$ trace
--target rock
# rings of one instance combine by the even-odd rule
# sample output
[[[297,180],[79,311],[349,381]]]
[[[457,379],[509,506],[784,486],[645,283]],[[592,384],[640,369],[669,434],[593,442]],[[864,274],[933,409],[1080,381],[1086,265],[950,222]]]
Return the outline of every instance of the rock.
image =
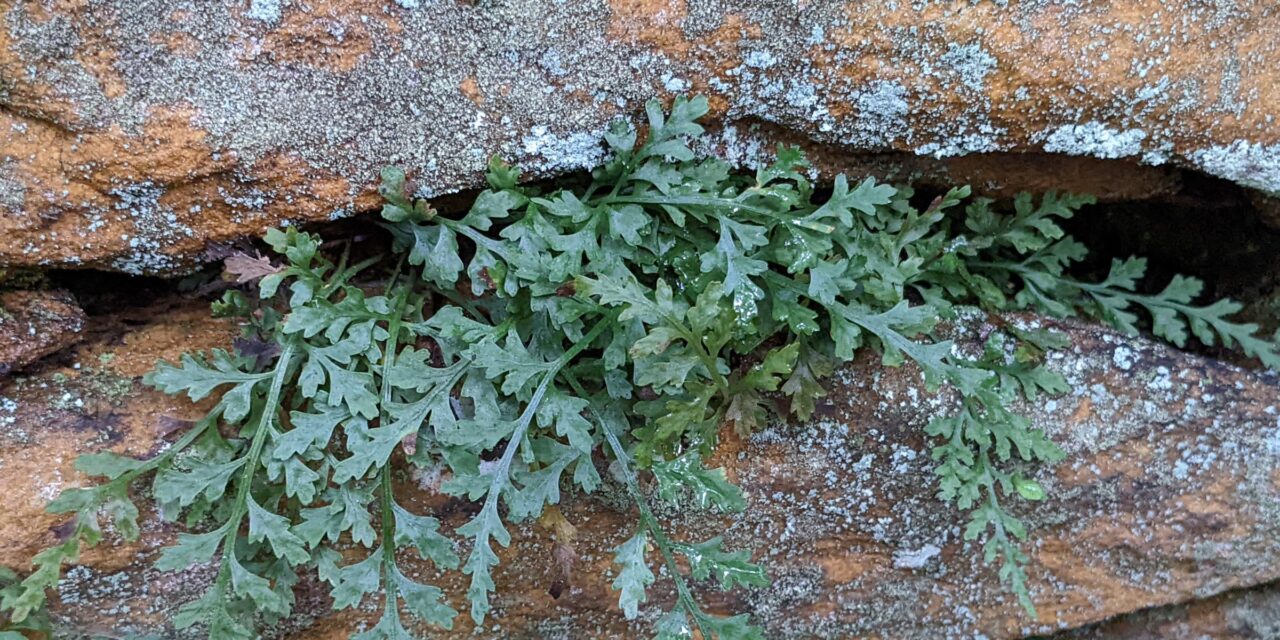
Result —
[[[725,158],[738,165],[747,165],[780,144],[801,146],[821,176],[832,176],[842,172],[856,176],[873,176],[882,181],[944,190],[957,185],[971,185],[976,193],[991,197],[1011,197],[1022,191],[1041,193],[1048,191],[1095,194],[1101,202],[1140,201],[1168,202],[1176,201],[1182,187],[1181,172],[1168,166],[1152,167],[1124,161],[1043,153],[987,153],[941,158],[902,152],[856,153],[839,144],[822,144],[776,127],[756,124],[745,127],[713,127],[703,151]]]
[[[22,368],[44,357],[62,350],[80,340],[86,323],[86,317],[71,295],[64,291],[27,291],[19,290],[0,293],[0,376]]]
[[[409,168],[427,197],[477,187],[486,157],[499,152],[544,177],[583,169],[601,160],[600,132],[613,116],[637,117],[647,98],[688,92],[709,95],[729,158],[751,166],[770,152],[755,143],[757,125],[845,153],[892,151],[934,158],[957,178],[980,180],[965,169],[995,153],[1077,155],[1088,162],[1043,160],[1100,191],[1134,192],[1137,174],[1149,190],[1168,180],[1164,165],[1194,169],[1258,190],[1280,192],[1280,86],[1274,80],[1280,19],[1267,0],[1172,5],[1158,0],[1118,0],[1106,3],[866,3],[691,0],[400,2],[249,0],[161,8],[116,0],[105,2],[7,3],[0,39],[0,262],[14,265],[89,266],[138,273],[171,272],[198,258],[208,242],[258,233],[283,221],[323,220],[373,208],[377,170],[390,162]],[[1006,190],[1044,184],[1026,171],[998,177]]]
[[[172,358],[186,349],[230,342],[232,333],[225,323],[209,319],[206,306],[199,304],[175,311],[158,304],[150,318],[120,334],[105,331],[74,349],[69,366],[44,370],[30,377],[5,379],[0,385],[0,474],[5,488],[0,526],[0,565],[21,568],[33,553],[55,541],[52,529],[61,519],[44,511],[44,505],[65,487],[88,481],[71,466],[78,455],[88,451],[110,450],[134,456],[149,456],[164,445],[161,417],[183,418],[197,415],[200,407],[141,388],[138,379],[161,357]],[[129,566],[137,546],[116,549],[106,546],[90,552],[85,559],[91,566],[117,569]]]
[[[1134,613],[1112,621],[1055,636],[1052,640],[1205,640],[1262,640],[1280,637],[1280,585],[1273,583],[1252,589],[1234,591],[1207,599]]]
[[[974,544],[960,541],[961,517],[936,498],[923,425],[956,401],[948,394],[928,395],[915,368],[883,369],[875,357],[864,357],[836,374],[831,393],[812,424],[773,427],[747,440],[727,439],[714,460],[742,485],[752,505],[734,518],[664,507],[658,515],[677,537],[723,532],[732,549],[752,549],[769,568],[774,586],[759,591],[701,592],[698,598],[716,612],[751,611],[771,637],[1013,638],[1075,628],[1138,610],[1199,599],[1280,578],[1280,379],[1077,323],[1054,323],[1072,336],[1074,349],[1052,355],[1051,366],[1069,378],[1073,392],[1025,409],[1068,452],[1065,463],[1032,471],[1051,497],[1043,503],[1012,505],[1032,527],[1028,573],[1041,618],[1033,622],[1020,612]],[[133,455],[152,455],[164,446],[170,426],[198,416],[200,408],[143,387],[135,381],[157,358],[175,359],[181,351],[228,344],[232,331],[198,305],[158,306],[151,322],[76,348],[80,366],[0,386],[0,509],[0,564],[21,570],[32,553],[54,541],[58,520],[41,509],[59,490],[86,482],[71,466],[76,454],[106,449]],[[564,587],[549,532],[534,522],[512,527],[514,545],[501,551],[495,616],[480,637],[637,637],[673,595],[661,581],[639,623],[623,621],[610,588],[611,548],[627,537],[635,523],[621,488],[610,484],[592,498],[571,498],[559,508],[577,528],[575,572]],[[178,638],[166,625],[177,605],[196,596],[210,576],[206,567],[176,575],[153,572],[148,564],[178,530],[144,507],[143,539],[134,545],[106,542],[83,557],[84,566],[70,571],[53,614],[67,632]],[[326,590],[303,583],[295,623],[308,628],[275,630],[272,637],[341,638],[371,619],[373,607],[328,614]],[[435,493],[428,478],[407,479],[396,491],[408,509],[441,517],[447,532],[470,518],[471,505]],[[466,576],[438,571],[403,553],[405,571],[443,587],[461,610]],[[986,329],[971,319],[960,334],[970,344]],[[472,636],[470,621],[459,617],[453,636]]]

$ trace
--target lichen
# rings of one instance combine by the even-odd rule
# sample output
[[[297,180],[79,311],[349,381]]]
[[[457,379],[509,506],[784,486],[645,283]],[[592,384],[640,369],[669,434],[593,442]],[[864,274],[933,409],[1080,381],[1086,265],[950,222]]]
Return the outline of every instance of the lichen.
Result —
[[[1192,151],[1188,155],[1191,162],[1207,173],[1267,192],[1272,195],[1280,196],[1280,144],[1265,145],[1261,143],[1237,140],[1228,145],[1211,147]]]
[[[249,9],[245,12],[246,17],[273,25],[280,21],[282,9],[281,0],[250,0]]]
[[[1079,156],[1090,156],[1107,159],[1114,159],[1140,155],[1143,151],[1143,142],[1148,136],[1142,129],[1121,130],[1115,129],[1102,122],[1091,121],[1080,124],[1067,124],[1046,130],[1042,134],[1044,151]]]
[[[966,20],[887,24],[873,35],[861,33],[867,16],[849,14],[840,4],[694,0],[651,17],[660,38],[630,37],[625,18],[599,2],[444,3],[403,0],[367,7],[357,21],[371,47],[342,71],[268,54],[285,15],[321,19],[315,6],[283,0],[249,0],[238,5],[214,3],[168,13],[130,2],[100,2],[89,21],[58,15],[46,20],[20,2],[3,16],[15,53],[27,66],[25,78],[74,105],[75,121],[58,123],[78,130],[119,126],[137,136],[153,113],[181,105],[218,159],[233,158],[235,180],[253,184],[259,162],[286,151],[317,172],[347,180],[351,189],[316,196],[324,201],[301,213],[314,218],[351,206],[387,162],[401,165],[438,195],[475,187],[487,157],[535,148],[523,158],[531,175],[545,176],[589,166],[600,153],[575,134],[600,131],[613,116],[639,117],[641,103],[655,93],[710,89],[724,102],[726,123],[764,121],[813,139],[857,151],[889,148],[940,157],[1036,148],[1103,158],[1134,158],[1148,164],[1183,163],[1254,188],[1280,193],[1280,152],[1256,122],[1268,105],[1251,86],[1273,51],[1226,58],[1222,68],[1187,71],[1169,47],[1201,46],[1229,50],[1250,12],[1207,5],[1179,8],[1187,23],[1209,25],[1193,34],[1164,15],[1136,24],[1074,6],[1026,2],[1000,13],[979,29],[954,29]],[[1044,69],[1050,80],[1018,75],[1028,62],[992,31],[1037,38],[1049,25],[1094,30],[1072,67]],[[82,208],[86,228],[100,231],[112,211],[91,203],[41,202],[35,206],[22,159],[9,160],[28,191],[24,198],[0,168],[0,208],[28,216],[41,209]],[[119,256],[116,268],[138,271],[164,269],[175,239],[98,239],[91,252]],[[110,93],[77,53],[104,23],[112,25],[106,44],[119,44],[112,70],[120,82]],[[262,211],[212,196],[192,205],[239,222]],[[1133,46],[1132,86],[1116,87],[1110,48]],[[74,262],[65,251],[48,258],[51,239],[32,239],[28,261]],[[316,195],[304,184],[268,194],[265,203]],[[179,36],[201,44],[192,52],[170,51],[164,43]],[[1022,115],[1054,125],[1031,135],[1022,133]],[[1213,145],[1219,129],[1241,140]],[[1227,117],[1205,124],[1204,113]],[[297,47],[327,47],[317,43],[290,43]],[[350,33],[345,22],[328,30]]]

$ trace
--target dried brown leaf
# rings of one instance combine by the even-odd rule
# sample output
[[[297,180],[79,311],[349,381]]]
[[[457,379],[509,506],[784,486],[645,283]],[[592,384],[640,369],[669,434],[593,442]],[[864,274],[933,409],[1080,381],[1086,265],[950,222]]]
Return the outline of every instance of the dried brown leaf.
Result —
[[[279,273],[283,268],[272,264],[268,258],[260,255],[252,256],[242,252],[236,252],[224,258],[224,277],[231,279],[240,284],[248,283],[269,275]]]

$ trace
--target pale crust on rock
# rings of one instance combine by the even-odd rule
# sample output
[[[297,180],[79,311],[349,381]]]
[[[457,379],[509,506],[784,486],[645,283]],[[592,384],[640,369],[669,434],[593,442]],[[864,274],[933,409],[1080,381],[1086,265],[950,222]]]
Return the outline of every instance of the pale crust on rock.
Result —
[[[136,273],[175,272],[199,260],[206,243],[250,235],[288,221],[325,220],[375,208],[377,171],[391,162],[407,168],[427,197],[481,187],[484,162],[495,152],[523,164],[532,176],[547,177],[589,168],[604,157],[598,136],[612,117],[638,118],[645,99],[687,93],[708,95],[721,134],[711,145],[743,167],[766,160],[779,136],[839,158],[856,153],[898,152],[906,165],[934,159],[924,175],[996,193],[1043,188],[1042,168],[1067,179],[1055,188],[1089,189],[1104,199],[1143,197],[1173,190],[1170,167],[1194,169],[1259,190],[1280,193],[1280,82],[1280,14],[1269,0],[1174,5],[1156,0],[1123,0],[1109,3],[957,2],[880,3],[645,0],[593,3],[522,0],[500,3],[292,2],[258,0],[163,10],[131,1],[91,2],[7,3],[0,10],[0,262],[15,265],[90,266]],[[990,163],[991,154],[1053,153],[1082,160],[1018,162],[1017,154]],[[823,169],[864,169],[836,162]]]
[[[726,432],[712,464],[723,465],[749,498],[748,511],[729,518],[672,507],[659,507],[658,516],[677,537],[723,533],[731,549],[751,549],[769,568],[774,586],[755,591],[700,589],[699,599],[718,612],[749,611],[772,637],[1011,638],[1086,625],[1132,611],[1191,600],[1280,578],[1280,472],[1274,471],[1280,420],[1280,379],[1078,323],[1055,323],[1024,317],[1013,321],[1060,328],[1072,337],[1073,348],[1050,356],[1049,366],[1066,377],[1073,391],[1023,408],[1068,454],[1061,465],[1028,469],[1051,497],[1043,503],[1011,505],[1031,526],[1029,584],[1042,618],[1026,619],[974,546],[959,539],[963,516],[937,498],[924,424],[954,408],[954,396],[928,394],[915,367],[885,368],[869,353],[829,380],[830,393],[810,423],[773,427],[744,441]],[[209,317],[201,304],[169,302],[131,314],[151,321],[106,332],[72,352],[81,368],[52,368],[0,388],[0,483],[8,489],[0,497],[0,563],[21,570],[32,553],[56,540],[57,519],[41,509],[60,490],[87,482],[71,465],[78,453],[108,449],[134,456],[155,455],[180,421],[196,418],[203,407],[147,389],[136,381],[158,357],[174,361],[183,351],[228,345],[232,327]],[[501,550],[493,629],[478,637],[637,637],[651,621],[625,622],[608,587],[613,547],[629,535],[636,521],[622,488],[608,484],[592,498],[570,497],[559,508],[577,530],[573,580],[553,598],[551,586],[561,577],[550,532],[534,522],[512,527],[514,544]],[[175,606],[194,597],[211,576],[202,568],[177,576],[148,570],[160,546],[172,542],[179,527],[163,523],[144,507],[141,542],[129,546],[107,540],[70,573],[53,613],[70,628],[115,633],[164,633]],[[295,625],[322,616],[296,638],[343,638],[373,614],[364,611],[329,613],[324,587],[304,582]],[[475,506],[436,493],[426,478],[402,482],[396,499],[413,512],[438,516],[447,532],[467,521]],[[464,609],[465,575],[441,572],[406,552],[400,564],[411,576],[443,587],[455,608]],[[987,329],[981,317],[969,317],[955,332],[959,344],[970,344]],[[669,583],[659,581],[646,612],[670,604]],[[470,619],[458,617],[453,635],[473,638]]]

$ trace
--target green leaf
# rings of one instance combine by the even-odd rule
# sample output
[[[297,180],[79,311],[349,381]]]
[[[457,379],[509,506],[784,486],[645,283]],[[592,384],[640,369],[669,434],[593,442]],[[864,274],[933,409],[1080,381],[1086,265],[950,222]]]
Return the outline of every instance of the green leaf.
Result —
[[[655,576],[649,568],[645,556],[647,544],[647,537],[644,531],[640,531],[613,550],[615,556],[614,563],[620,567],[617,576],[612,584],[612,588],[619,592],[619,604],[627,619],[634,619],[638,614],[638,606],[647,600],[647,588],[655,582]]]
[[[236,594],[252,601],[258,610],[274,615],[283,616],[287,615],[291,608],[291,604],[272,588],[269,581],[243,567],[233,553],[229,559],[228,564],[230,568],[231,583]]]
[[[73,538],[65,542],[45,549],[36,554],[30,562],[37,568],[30,574],[15,588],[5,588],[0,599],[0,609],[9,610],[9,620],[14,623],[21,623],[34,613],[40,611],[45,603],[47,590],[55,586],[61,574],[62,563],[73,562],[78,558],[79,548],[78,539]]]
[[[791,375],[780,389],[791,399],[791,412],[804,421],[810,420],[816,409],[816,401],[826,395],[826,390],[818,380],[830,376],[834,371],[834,362],[820,353],[809,349],[804,349],[799,356]]]
[[[689,622],[688,616],[682,611],[677,609],[669,612],[660,618],[655,625],[655,640],[692,640],[694,631],[693,627]]]
[[[702,361],[697,354],[687,349],[681,348],[667,351],[657,356],[637,358],[634,362],[634,383],[639,386],[651,386],[661,390],[677,390],[683,388],[693,371],[700,368],[705,372]]]
[[[396,228],[404,230],[410,249],[407,261],[412,265],[420,267],[422,279],[433,283],[443,288],[450,288],[457,282],[464,266],[460,257],[456,233],[447,226],[410,224]]]
[[[718,536],[702,543],[676,545],[675,549],[688,559],[692,576],[696,579],[702,580],[713,577],[719,581],[722,590],[728,590],[737,585],[762,587],[769,585],[769,580],[763,568],[750,562],[750,553],[745,551],[728,552],[723,549],[723,540]]]
[[[249,414],[254,389],[257,384],[270,378],[270,372],[258,373],[249,373],[242,370],[242,363],[226,351],[214,350],[208,363],[190,354],[184,354],[180,359],[181,367],[176,367],[164,362],[157,363],[155,370],[144,376],[144,382],[168,394],[186,393],[191,400],[198,401],[208,396],[215,389],[224,385],[231,385],[230,389],[224,392],[222,398],[224,419],[232,423],[238,423]]]
[[[743,614],[726,617],[704,615],[699,617],[699,623],[709,629],[715,637],[721,640],[765,640],[762,632],[757,628],[749,624],[748,616]]]
[[[548,438],[537,438],[532,440],[533,458],[542,462],[539,468],[514,474],[521,486],[514,494],[510,501],[510,518],[514,520],[540,516],[545,505],[559,503],[561,476],[569,466],[584,456],[583,452]]]
[[[491,575],[491,568],[499,563],[490,543],[491,538],[504,546],[510,545],[510,536],[495,509],[483,509],[474,518],[456,530],[461,535],[474,538],[476,542],[463,568],[463,572],[471,576],[467,597],[471,603],[471,617],[476,624],[480,624],[491,610],[488,595],[496,588]]]
[[[184,629],[200,624],[206,624],[208,637],[229,640],[254,640],[257,636],[252,629],[245,625],[242,620],[228,609],[228,602],[219,583],[207,591],[201,598],[183,605],[174,617],[174,626],[178,629]]]
[[[383,207],[382,212],[384,219],[393,222],[400,222],[409,219],[412,214],[412,204],[405,196],[405,172],[398,167],[387,166],[380,173],[381,182],[378,189],[379,193],[386,202]]]
[[[1013,480],[1014,486],[1017,492],[1025,499],[1033,501],[1040,501],[1045,499],[1046,494],[1043,488],[1036,481],[1025,479],[1019,476],[1015,476]]]
[[[309,267],[319,248],[319,241],[317,237],[305,232],[301,232],[295,227],[288,227],[284,229],[269,229],[264,236],[264,240],[275,252],[285,255],[292,264],[302,267]]]
[[[324,404],[319,407],[319,413],[290,412],[290,421],[293,427],[276,439],[272,455],[274,459],[283,461],[311,450],[322,450],[326,448],[336,427],[351,417],[350,412],[344,407]]]
[[[178,541],[176,545],[165,547],[155,563],[155,567],[162,571],[174,571],[181,570],[196,564],[209,561],[219,549],[226,535],[227,525],[202,534],[178,533]]]
[[[809,297],[825,305],[833,305],[838,297],[842,295],[844,291],[854,289],[856,285],[853,280],[844,276],[848,269],[848,260],[839,260],[834,262],[820,262],[809,271],[810,279],[808,290]]]
[[[287,518],[267,511],[257,504],[253,496],[249,495],[247,499],[249,526],[249,542],[257,542],[266,539],[277,557],[283,558],[295,565],[306,563],[311,559],[310,553],[306,550],[304,541],[290,530],[291,524]]]
[[[182,507],[187,507],[200,498],[208,502],[215,502],[224,494],[233,474],[247,463],[247,458],[242,458],[229,462],[217,462],[200,460],[192,461],[189,471],[180,471],[170,468],[163,469],[157,474],[154,485],[156,499],[163,504],[177,504]]]
[[[700,456],[695,452],[690,452],[673,460],[656,462],[651,467],[658,484],[658,494],[666,501],[677,502],[682,494],[687,491],[693,498],[696,505],[703,509],[713,506],[725,513],[733,513],[741,511],[746,507],[746,501],[740,490],[728,481],[723,469],[708,470],[702,466]]]
[[[521,171],[518,166],[508,164],[500,156],[492,155],[487,163],[486,180],[493,189],[512,189],[516,188],[520,178]]]
[[[365,560],[348,565],[339,568],[336,577],[336,583],[331,593],[334,601],[333,608],[339,610],[357,606],[366,595],[379,589],[381,579],[382,551],[380,547],[372,551]]]
[[[101,512],[109,518],[110,522],[122,539],[131,542],[136,541],[140,534],[138,523],[139,512],[136,505],[128,496],[127,490],[123,485],[111,492],[101,506]]]
[[[682,138],[700,135],[704,130],[695,121],[708,112],[708,104],[706,98],[698,97],[691,99],[677,97],[672,105],[669,117],[664,116],[660,103],[655,100],[649,101],[645,106],[650,128],[649,138],[637,154],[637,159],[653,156],[683,161],[692,159],[694,155]]]
[[[129,472],[143,467],[147,462],[109,452],[94,453],[84,454],[76,459],[75,468],[88,475],[105,477],[109,479],[115,479]]]
[[[850,193],[846,177],[841,173],[834,181],[832,194],[824,204],[804,219],[811,221],[833,221],[846,228],[854,225],[853,210],[866,215],[874,215],[876,205],[886,205],[897,192],[893,187],[886,185],[876,185],[874,179],[868,177]]]
[[[508,190],[490,190],[479,193],[467,215],[462,219],[461,223],[483,231],[489,230],[493,225],[495,220],[501,220],[507,218],[512,210],[522,205],[526,199],[521,194]]]
[[[406,607],[413,615],[426,622],[447,630],[452,628],[454,619],[458,612],[444,602],[444,593],[438,587],[417,583],[406,576],[397,568],[393,568],[392,576],[396,584],[400,597],[405,601]]]
[[[611,231],[629,245],[638,245],[642,243],[642,232],[649,228],[652,220],[639,205],[630,204],[608,209],[608,219]]]
[[[395,542],[398,547],[411,543],[418,551],[422,558],[431,560],[438,567],[452,569],[458,567],[459,559],[454,550],[452,541],[439,533],[439,522],[434,518],[413,514],[397,504],[393,504],[396,531]]]
[[[62,490],[58,496],[46,506],[46,511],[56,514],[76,512],[88,509],[99,503],[103,497],[101,491],[97,488],[68,488]]]
[[[639,359],[648,356],[653,356],[661,354],[675,341],[682,337],[681,331],[675,327],[665,326],[654,326],[643,337],[633,343],[627,353],[633,358]]]
[[[583,415],[588,405],[587,400],[567,395],[552,387],[547,392],[538,408],[537,419],[539,426],[552,430],[559,436],[566,438],[573,447],[583,454],[589,454],[596,446],[591,434],[592,426]]]
[[[743,379],[744,384],[753,389],[760,391],[777,391],[782,381],[782,376],[790,374],[794,367],[800,352],[800,343],[792,343],[788,345],[770,350],[762,362],[752,367]]]
[[[509,333],[502,347],[492,341],[487,340],[480,342],[468,349],[467,356],[479,366],[483,367],[488,378],[495,381],[502,379],[501,391],[505,394],[514,395],[526,389],[534,378],[550,370],[551,364],[531,354],[515,333]]]
[[[652,298],[647,292],[644,286],[639,283],[633,274],[628,273],[622,276],[602,275],[594,279],[583,276],[578,277],[575,281],[575,287],[580,293],[598,298],[600,303],[607,306],[624,306],[624,310],[617,319],[622,323],[636,318],[647,325],[656,325],[666,323],[678,324],[682,322],[688,306],[675,299],[670,285],[661,279],[656,283]]]
[[[371,419],[377,416],[378,399],[373,390],[374,379],[370,371],[352,371],[349,367],[354,357],[363,350],[363,346],[352,341],[325,347],[320,347],[303,343],[307,358],[298,379],[303,395],[310,398],[315,397],[321,385],[325,385],[328,396],[328,404],[335,406],[344,405],[351,414]]]

